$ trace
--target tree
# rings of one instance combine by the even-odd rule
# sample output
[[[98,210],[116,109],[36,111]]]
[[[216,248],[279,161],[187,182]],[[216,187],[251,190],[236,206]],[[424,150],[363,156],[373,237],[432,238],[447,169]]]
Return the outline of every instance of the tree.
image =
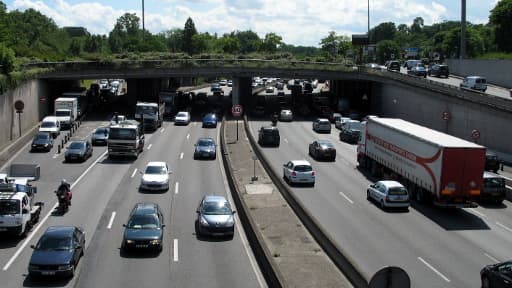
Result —
[[[69,47],[69,51],[71,55],[76,56],[80,55],[82,51],[82,41],[78,38],[73,38]]]
[[[0,61],[1,69],[2,73],[7,74],[11,72],[14,68],[15,54],[13,50],[0,43]]]
[[[512,39],[509,34],[512,29],[512,0],[500,0],[496,5],[491,11],[491,14],[489,19],[490,23],[495,26],[495,39],[498,49],[502,51],[508,52],[512,52]]]
[[[332,57],[335,57],[339,55],[345,55],[347,51],[351,49],[352,45],[351,46],[351,41],[349,37],[344,35],[336,35],[335,31],[330,31],[327,37],[321,39],[320,46],[321,44],[321,49]]]
[[[222,50],[222,52],[232,54],[238,53],[240,50],[240,43],[239,39],[234,37],[226,36],[227,37],[223,37],[218,40],[218,44]]]
[[[140,28],[140,21],[139,17],[134,14],[126,13],[118,18],[113,30],[109,34],[109,42],[111,51],[115,53],[139,51],[141,40],[142,32]]]
[[[282,43],[282,37],[274,33],[268,33],[263,40],[260,47],[260,50],[265,52],[274,53],[279,48]]]
[[[398,59],[400,56],[400,48],[396,42],[392,40],[383,40],[377,43],[377,56],[379,63],[383,63],[388,60],[394,59]]]
[[[240,53],[245,54],[246,54],[258,51],[261,44],[261,41],[258,35],[254,32],[250,30],[246,30],[248,31],[236,31],[231,33],[230,36],[238,38],[240,45]]]
[[[194,50],[193,45],[193,39],[194,35],[197,35],[197,31],[194,24],[193,20],[189,17],[186,21],[184,27],[183,34],[182,51],[186,52],[189,54],[193,54]]]
[[[421,33],[424,25],[424,19],[421,17],[416,17],[413,22],[413,23],[410,28],[410,31],[413,33]]]
[[[184,30],[179,28],[175,28],[164,32],[164,38],[166,39],[166,43],[167,47],[170,52],[178,52],[182,51],[183,44]]]
[[[397,30],[394,23],[392,22],[384,22],[373,28],[369,31],[370,44],[371,43],[377,43],[383,40],[393,40],[396,32],[397,32]]]

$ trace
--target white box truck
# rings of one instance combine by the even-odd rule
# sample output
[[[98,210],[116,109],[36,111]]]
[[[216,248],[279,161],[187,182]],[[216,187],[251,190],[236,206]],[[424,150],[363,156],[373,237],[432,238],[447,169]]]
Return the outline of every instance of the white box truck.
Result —
[[[78,116],[78,100],[75,98],[70,98],[60,97],[55,100],[55,115],[60,122],[62,128],[66,128],[68,129],[72,127],[76,120]]]
[[[397,180],[407,187],[412,196],[419,202],[432,202],[435,206],[459,208],[477,206],[475,202],[479,197],[483,186],[483,178],[486,148],[477,144],[425,127],[397,118],[382,118],[371,115],[366,122],[362,131],[357,150],[357,159],[361,168],[366,168],[373,175]]]

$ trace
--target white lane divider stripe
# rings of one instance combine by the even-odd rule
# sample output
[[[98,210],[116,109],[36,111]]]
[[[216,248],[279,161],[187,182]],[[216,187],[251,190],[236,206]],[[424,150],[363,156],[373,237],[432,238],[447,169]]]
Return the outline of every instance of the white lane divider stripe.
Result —
[[[484,253],[484,255],[496,263],[502,262],[498,260],[490,255],[486,253]]]
[[[179,182],[176,182],[175,187],[175,194],[178,194],[179,190]]]
[[[161,128],[160,133],[163,133],[165,130],[165,128]]]
[[[138,169],[136,167],[131,175],[131,177],[132,179],[135,175]]]
[[[439,276],[447,282],[450,282],[450,279],[449,279],[444,275],[423,259],[424,258],[418,257],[418,259],[422,262],[429,268],[433,271]]]
[[[152,146],[152,144],[149,144],[147,150],[150,150]]]
[[[178,262],[178,239],[174,239],[173,254],[173,260],[174,262]]]
[[[185,153],[181,152],[180,157],[180,159],[183,159],[184,154]]]
[[[354,204],[354,202],[347,196],[342,192],[340,190],[339,194],[345,198],[350,204]]]
[[[488,217],[484,214],[480,212],[473,208],[469,208],[467,209],[474,213],[480,216],[481,217],[485,218]]]
[[[110,230],[113,224],[114,219],[116,215],[116,213],[117,212],[113,211],[111,217],[107,226],[107,230],[108,229]]]
[[[188,140],[190,138],[190,134],[187,134],[186,139]]]
[[[510,232],[512,232],[512,228],[510,228],[503,224],[499,222],[496,222],[497,225]]]
[[[287,138],[284,138],[284,142],[287,143],[288,143],[288,142]]]

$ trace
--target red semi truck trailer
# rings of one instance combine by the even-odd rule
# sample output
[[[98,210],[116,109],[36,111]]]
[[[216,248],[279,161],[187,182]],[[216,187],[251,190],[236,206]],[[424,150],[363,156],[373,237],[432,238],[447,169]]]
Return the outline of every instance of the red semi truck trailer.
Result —
[[[358,160],[359,166],[368,170],[373,175],[397,180],[407,187],[411,196],[419,202],[431,202],[438,206],[459,208],[468,207],[477,207],[475,201],[478,197],[483,186],[483,175],[485,163],[485,154],[486,148],[471,142],[400,119],[370,116],[363,127],[358,145]]]

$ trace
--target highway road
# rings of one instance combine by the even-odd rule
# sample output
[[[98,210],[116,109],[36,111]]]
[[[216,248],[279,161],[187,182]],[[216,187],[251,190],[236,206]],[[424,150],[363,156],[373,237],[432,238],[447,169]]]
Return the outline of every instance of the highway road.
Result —
[[[197,238],[195,230],[196,208],[204,194],[225,195],[230,199],[220,157],[213,161],[193,160],[193,145],[198,137],[212,137],[218,141],[220,125],[215,129],[201,128],[200,117],[195,117],[189,126],[176,126],[171,122],[164,122],[162,129],[146,135],[145,151],[135,160],[111,160],[106,155],[106,147],[94,147],[93,156],[84,163],[63,163],[63,154],[55,154],[56,149],[49,153],[28,153],[28,145],[12,158],[15,163],[33,161],[41,164],[41,179],[34,183],[38,188],[37,200],[45,202],[42,219],[26,239],[16,240],[3,237],[0,241],[1,287],[39,286],[86,287],[193,287],[266,287],[265,283],[250,249],[239,221],[235,229],[235,235],[232,240],[223,238]],[[83,227],[86,234],[86,250],[74,278],[69,280],[34,280],[27,276],[27,267],[32,251],[29,246],[34,244],[47,227],[52,225],[75,225]],[[142,201],[158,202],[164,213],[164,245],[162,253],[125,253],[120,250],[123,230],[129,214],[135,203]],[[166,161],[173,172],[169,191],[161,193],[147,193],[139,190],[140,172],[149,161]],[[52,211],[56,204],[56,198],[53,192],[63,177],[72,183],[73,204],[64,216],[55,215]],[[88,138],[95,127],[107,125],[106,117],[84,121],[73,138]]]
[[[398,266],[404,268],[410,275],[413,287],[480,287],[479,271],[483,266],[512,258],[510,247],[512,239],[512,207],[507,200],[503,206],[482,206],[473,209],[445,210],[430,206],[413,203],[409,211],[384,211],[372,202],[366,200],[366,186],[376,180],[368,177],[357,168],[356,155],[356,146],[342,142],[338,138],[338,132],[334,127],[330,134],[318,134],[312,131],[312,119],[304,119],[288,123],[278,122],[281,138],[280,148],[260,148],[277,174],[282,176],[282,165],[291,159],[305,159],[311,162],[317,173],[315,187],[292,187],[293,194],[306,208],[352,262],[368,279],[383,266]],[[335,162],[317,162],[308,155],[308,144],[317,138],[332,140],[337,150],[337,158]],[[263,125],[270,125],[269,121],[255,119],[250,121],[251,132],[257,137],[257,129]]]

